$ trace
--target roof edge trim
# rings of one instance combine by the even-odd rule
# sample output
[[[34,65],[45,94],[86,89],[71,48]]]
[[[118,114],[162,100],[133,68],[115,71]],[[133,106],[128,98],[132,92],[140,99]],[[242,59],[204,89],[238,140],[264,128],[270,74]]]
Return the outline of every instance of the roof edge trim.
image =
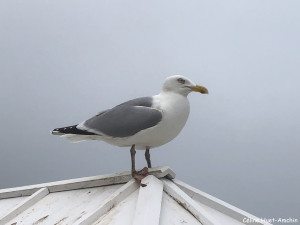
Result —
[[[97,187],[116,184],[121,184],[126,183],[132,179],[131,171],[127,171],[125,172],[94,176],[66,180],[54,182],[25,186],[13,188],[3,189],[0,190],[0,199],[3,199],[17,197],[29,196],[33,194],[37,191],[42,188],[47,187],[50,193],[69,190],[74,190],[78,189],[87,188]],[[167,166],[163,166],[161,167],[155,167],[149,169],[149,174],[158,177],[156,178],[161,178],[166,177],[170,179],[175,179],[175,173]]]
[[[257,217],[238,208],[230,204],[210,195],[191,186],[179,180],[175,179],[174,178],[173,182],[189,196],[193,199],[200,201],[201,203],[222,213],[228,216],[233,218],[238,221],[243,223],[243,218],[247,218],[251,219],[255,221],[260,221]],[[266,222],[257,222],[258,225],[271,225],[270,223]]]

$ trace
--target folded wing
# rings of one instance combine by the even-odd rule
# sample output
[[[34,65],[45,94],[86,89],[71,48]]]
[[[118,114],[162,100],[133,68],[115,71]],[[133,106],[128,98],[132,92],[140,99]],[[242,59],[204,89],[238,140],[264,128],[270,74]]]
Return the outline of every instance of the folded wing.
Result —
[[[152,97],[146,97],[144,98],[140,98],[129,101],[115,107],[109,110],[104,111],[78,125],[77,129],[86,131],[86,132],[113,137],[128,137],[148,128],[155,126],[161,121],[162,117],[162,113],[158,109],[152,108]]]

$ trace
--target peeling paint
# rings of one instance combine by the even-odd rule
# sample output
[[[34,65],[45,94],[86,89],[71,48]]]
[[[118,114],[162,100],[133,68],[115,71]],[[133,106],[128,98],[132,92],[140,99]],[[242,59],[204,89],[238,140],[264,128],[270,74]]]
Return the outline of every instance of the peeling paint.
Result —
[[[101,216],[101,220],[99,217],[100,220],[96,223],[98,224],[105,218],[107,217],[105,216],[108,216],[110,212],[114,207],[115,209],[115,204],[114,204]]]
[[[77,221],[82,218],[83,215],[87,213],[84,211],[82,212],[81,212],[80,216],[78,216],[75,220],[74,218],[73,223]]]
[[[42,222],[50,216],[48,215],[46,216],[45,216],[41,218],[32,224],[35,225],[36,225]]]
[[[141,187],[147,187],[148,182],[147,184],[141,183]]]
[[[58,225],[66,219],[69,217],[65,217],[63,218],[54,224],[54,225]]]
[[[83,215],[80,215],[80,216],[73,220],[73,223],[77,221],[82,218]]]

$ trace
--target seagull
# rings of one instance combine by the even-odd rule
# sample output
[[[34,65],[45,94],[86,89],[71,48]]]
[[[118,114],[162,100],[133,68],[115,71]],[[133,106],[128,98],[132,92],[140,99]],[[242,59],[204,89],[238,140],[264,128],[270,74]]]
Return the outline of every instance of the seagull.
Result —
[[[116,146],[125,147],[130,147],[131,161],[131,171],[132,175],[135,179],[140,180],[148,175],[148,168],[151,168],[150,149],[161,146],[171,141],[178,135],[185,125],[189,115],[190,109],[190,105],[187,97],[190,92],[199,92],[203,94],[208,94],[208,90],[204,87],[196,84],[186,77],[179,75],[175,75],[167,78],[164,83],[160,93],[151,97],[142,97],[127,101],[110,109],[102,111],[95,116],[80,123],[72,126],[63,127],[52,130],[52,135],[59,135],[67,139],[72,142],[78,142],[88,140],[100,140]],[[145,150],[145,158],[148,166],[140,171],[136,171],[135,164],[135,158],[136,150]]]

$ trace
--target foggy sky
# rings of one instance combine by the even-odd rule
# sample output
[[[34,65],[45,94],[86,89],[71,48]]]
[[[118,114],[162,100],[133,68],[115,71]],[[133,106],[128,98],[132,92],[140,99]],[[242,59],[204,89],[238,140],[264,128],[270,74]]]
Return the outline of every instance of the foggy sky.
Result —
[[[76,124],[103,110],[133,98],[158,94],[166,77],[176,74],[187,76],[196,83],[207,87],[210,94],[206,96],[194,93],[190,94],[191,113],[187,124],[178,137],[171,142],[150,152],[154,166],[170,165],[178,179],[259,217],[268,218],[299,218],[300,206],[300,152],[300,106],[299,102],[300,68],[300,12],[300,1],[259,0],[245,1],[232,0],[224,1],[169,0],[163,1],[104,0],[99,1],[0,1],[0,124],[0,188],[12,187],[130,170],[130,158],[129,149],[111,146],[103,142],[92,141],[73,144],[49,133],[53,128]],[[141,168],[146,164],[142,151],[137,153],[137,165]]]

